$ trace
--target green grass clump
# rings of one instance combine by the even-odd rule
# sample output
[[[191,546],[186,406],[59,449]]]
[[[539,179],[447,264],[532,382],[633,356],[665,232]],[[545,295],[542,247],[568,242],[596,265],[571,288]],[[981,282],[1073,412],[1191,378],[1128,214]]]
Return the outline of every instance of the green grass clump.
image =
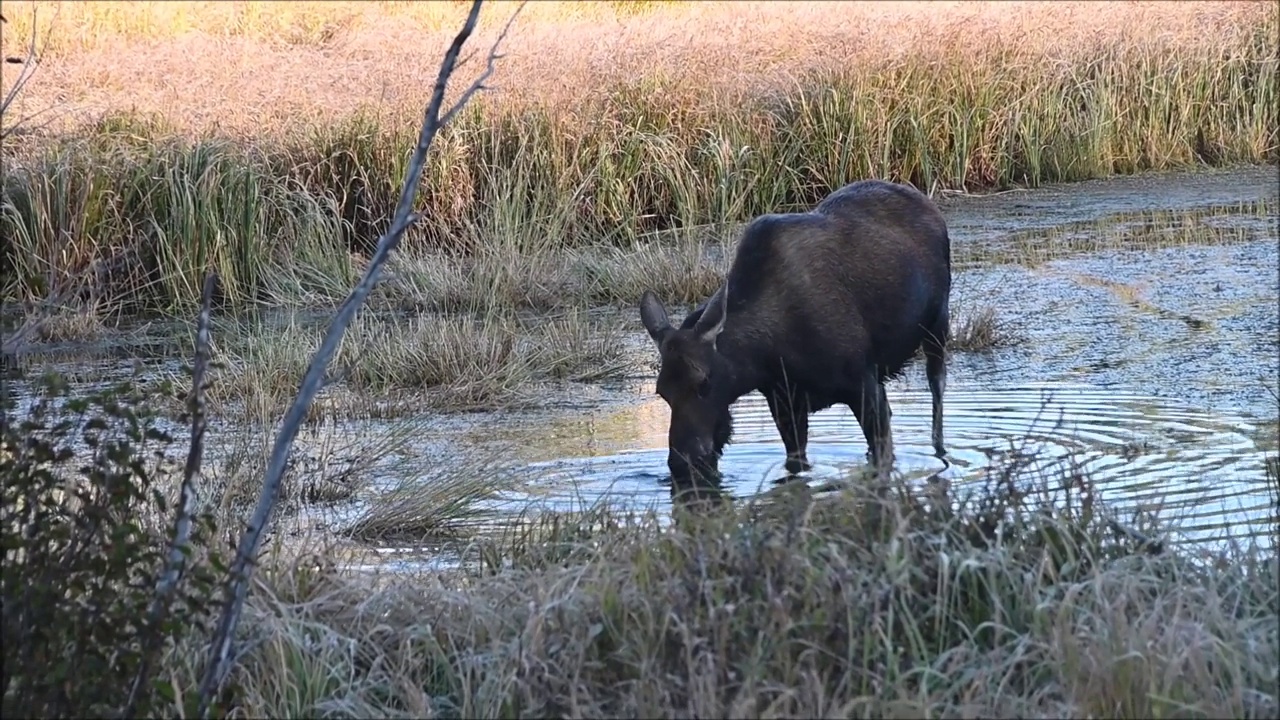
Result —
[[[41,298],[56,288],[71,289],[74,296],[91,299],[115,310],[192,310],[199,298],[205,268],[218,272],[220,298],[233,306],[332,299],[344,295],[356,277],[339,231],[342,225],[326,197],[311,195],[273,172],[251,153],[224,141],[181,142],[148,135],[147,127],[107,123],[87,141],[70,141],[27,165],[7,169],[0,220],[5,235],[4,262],[15,270],[4,279],[5,298]]]

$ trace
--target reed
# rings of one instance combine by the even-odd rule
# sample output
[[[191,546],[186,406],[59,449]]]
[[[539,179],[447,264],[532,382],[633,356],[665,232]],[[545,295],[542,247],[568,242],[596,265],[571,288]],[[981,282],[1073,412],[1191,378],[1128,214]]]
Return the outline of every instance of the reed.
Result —
[[[524,257],[553,249],[650,244],[658,231],[707,227],[718,233],[759,213],[805,208],[846,181],[871,176],[898,179],[928,190],[996,188],[1210,164],[1267,163],[1280,159],[1277,82],[1279,11],[1261,3],[969,4],[949,7],[815,3],[798,9],[736,3],[544,4],[522,23],[491,91],[445,130],[424,180],[421,221],[405,247],[472,254],[517,232]],[[411,17],[430,35],[458,10],[444,3],[141,4],[84,3],[37,15],[51,23],[43,77],[22,101],[30,109],[66,96],[59,122],[9,148],[1,224],[13,273],[3,289],[5,298],[37,297],[54,279],[80,278],[89,267],[129,268],[96,280],[102,293],[152,309],[189,308],[198,294],[199,266],[214,264],[232,304],[320,302],[336,297],[354,273],[347,251],[367,252],[387,221],[410,140],[419,54],[432,42],[404,42],[395,28]],[[220,61],[226,45],[274,72],[246,74],[238,63]],[[14,2],[5,38],[31,32],[23,4]],[[212,91],[176,93],[167,79],[178,75]],[[488,17],[494,24],[506,7],[499,2]]]

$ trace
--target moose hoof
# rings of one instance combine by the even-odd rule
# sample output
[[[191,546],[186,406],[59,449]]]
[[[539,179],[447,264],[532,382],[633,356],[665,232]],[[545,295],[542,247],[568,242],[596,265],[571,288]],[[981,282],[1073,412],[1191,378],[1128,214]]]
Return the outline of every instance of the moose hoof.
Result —
[[[785,465],[786,470],[793,475],[811,470],[812,466],[805,457],[788,456]]]
[[[886,453],[878,457],[873,452],[867,452],[866,457],[867,463],[871,466],[875,468],[886,470],[892,467],[896,457],[891,453]]]

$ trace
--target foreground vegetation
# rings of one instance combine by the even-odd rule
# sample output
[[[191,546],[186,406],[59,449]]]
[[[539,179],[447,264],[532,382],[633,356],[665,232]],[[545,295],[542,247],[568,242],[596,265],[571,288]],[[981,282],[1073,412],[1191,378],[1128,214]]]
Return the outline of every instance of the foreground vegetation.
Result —
[[[807,207],[841,183],[868,175],[906,180],[928,190],[997,188],[1192,165],[1273,162],[1280,158],[1276,86],[1280,13],[1265,3],[1049,4],[1006,12],[1006,6],[948,9],[816,4],[808,8],[714,3],[534,3],[517,27],[491,88],[444,130],[430,156],[419,221],[403,247],[445,276],[465,265],[497,280],[481,294],[462,292],[445,304],[547,304],[564,273],[584,272],[598,280],[575,303],[633,302],[639,281],[691,300],[707,283],[672,281],[682,263],[729,237],[728,227],[763,212]],[[39,76],[11,115],[56,109],[57,122],[5,145],[5,189],[0,213],[7,302],[33,301],[57,293],[64,304],[98,312],[191,310],[207,265],[218,271],[223,299],[232,305],[327,304],[343,296],[394,207],[419,104],[417,70],[438,44],[396,33],[408,16],[438,35],[463,12],[449,4],[381,3],[69,5],[37,16],[50,41]],[[6,4],[5,47],[18,48],[31,27],[25,3]],[[235,63],[209,61],[229,43],[270,73],[243,73]],[[537,270],[524,285],[502,275],[515,260]],[[228,92],[169,90],[172,76]],[[483,29],[491,36],[506,14],[499,4]],[[579,249],[589,266],[565,265],[562,253]],[[684,34],[688,22],[706,30]]]
[[[673,524],[656,511],[635,516],[602,505],[577,514],[533,515],[502,533],[477,535],[461,549],[465,565],[445,572],[371,573],[340,567],[343,550],[314,537],[278,540],[263,556],[241,634],[244,647],[217,713],[233,717],[529,717],[676,716],[779,717],[1273,717],[1280,708],[1280,561],[1274,548],[1241,544],[1196,551],[1121,533],[1085,478],[1036,481],[997,459],[985,487],[978,491],[860,485],[816,497],[803,486],[783,486],[761,499],[676,508]],[[153,401],[118,391],[13,414],[0,449],[5,521],[4,626],[6,648],[25,648],[23,664],[5,663],[4,714],[105,714],[121,706],[146,633],[162,633],[155,684],[139,708],[146,714],[188,713],[206,656],[208,598],[224,549],[215,526],[233,527],[233,516],[205,513],[186,594],[163,627],[140,623],[161,558],[153,549],[163,522],[151,490],[166,498],[174,465],[146,410]],[[461,519],[488,475],[479,467],[454,470],[455,519]],[[416,499],[396,500],[402,520]],[[97,523],[67,524],[86,510]],[[1280,520],[1280,480],[1271,480]],[[44,522],[28,523],[37,507]]]

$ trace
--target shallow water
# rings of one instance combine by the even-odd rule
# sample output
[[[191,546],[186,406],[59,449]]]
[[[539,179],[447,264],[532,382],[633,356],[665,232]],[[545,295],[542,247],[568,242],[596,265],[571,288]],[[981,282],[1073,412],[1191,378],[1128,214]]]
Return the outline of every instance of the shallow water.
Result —
[[[1190,537],[1206,537],[1233,523],[1265,521],[1270,501],[1262,484],[1264,459],[1252,435],[1258,428],[1247,416],[1206,413],[1189,405],[1133,391],[1076,384],[1047,383],[1000,388],[965,379],[951,384],[945,405],[947,461],[935,458],[930,442],[931,405],[927,390],[894,388],[889,391],[895,447],[895,470],[910,478],[940,477],[956,489],[979,486],[990,468],[1005,466],[1016,453],[1025,464],[1019,478],[1053,485],[1068,472],[1083,474],[1095,484],[1104,503],[1123,514],[1161,504]],[[529,463],[540,475],[530,483],[527,496],[550,508],[570,510],[601,497],[647,507],[670,504],[665,478],[665,403],[656,398],[638,405],[635,436],[603,453]],[[739,498],[761,493],[789,475],[782,466],[785,454],[763,398],[753,393],[734,405],[735,437],[720,463],[726,492]],[[865,466],[866,443],[850,410],[839,405],[811,416],[808,459],[815,467],[802,475],[815,487],[838,482]],[[526,446],[539,442],[535,433],[520,442]]]
[[[1042,242],[1050,246],[1023,261],[971,266],[956,272],[953,306],[957,315],[971,307],[992,306],[1015,343],[983,353],[958,353],[951,359],[945,417],[948,463],[934,457],[929,441],[930,401],[919,365],[889,387],[897,471],[915,479],[936,475],[957,488],[972,487],[1014,450],[1033,456],[1022,475],[1054,483],[1070,469],[1090,477],[1103,501],[1123,517],[1156,508],[1189,539],[1219,538],[1227,531],[1271,538],[1272,496],[1265,477],[1265,454],[1277,450],[1277,360],[1280,353],[1280,252],[1277,245],[1275,168],[1230,173],[1132,178],[945,202],[959,254],[984,255],[980,247]],[[633,407],[591,417],[488,429],[485,440],[508,437],[507,450],[527,458],[535,476],[523,497],[560,509],[581,507],[604,497],[630,505],[665,507],[671,502],[665,479],[667,406],[652,395],[652,376],[635,381]],[[761,493],[786,475],[782,445],[762,397],[753,393],[734,406],[735,436],[721,463],[727,492],[738,497]],[[865,441],[849,409],[837,406],[812,416],[808,455],[815,468],[803,476],[813,485],[824,485],[865,467]],[[1063,227],[1075,234],[1064,243]]]
[[[909,478],[941,477],[959,494],[980,485],[989,467],[1010,463],[1011,452],[1026,463],[1022,478],[1053,482],[1073,471],[1088,475],[1103,502],[1128,522],[1141,510],[1158,508],[1193,540],[1248,533],[1269,540],[1270,495],[1265,482],[1265,454],[1277,452],[1277,360],[1280,355],[1280,257],[1275,167],[1203,174],[1147,176],[941,201],[952,230],[955,256],[975,259],[956,265],[953,316],[990,306],[1013,342],[986,352],[956,352],[950,363],[945,422],[948,464],[934,457],[929,440],[930,401],[919,364],[889,387],[897,470]],[[422,474],[422,468],[449,458],[501,455],[526,479],[521,488],[492,509],[524,508],[532,501],[548,508],[578,509],[604,499],[634,507],[669,507],[671,494],[665,481],[667,407],[652,394],[653,371],[623,383],[600,386],[541,411],[424,417],[433,429],[375,472],[374,492]],[[762,398],[751,394],[734,406],[735,436],[721,463],[727,492],[739,498],[767,491],[784,475],[782,445]],[[836,406],[812,416],[808,455],[815,468],[804,477],[817,488],[864,468],[865,443],[850,410]],[[438,549],[376,548],[377,563],[401,565],[448,559]],[[368,497],[311,513],[339,529],[365,509]],[[110,372],[128,374],[130,362],[69,365],[86,378],[100,379]],[[312,434],[378,434],[381,424],[364,420]],[[650,362],[654,351],[630,313],[640,362]],[[210,458],[220,451],[211,439]]]

